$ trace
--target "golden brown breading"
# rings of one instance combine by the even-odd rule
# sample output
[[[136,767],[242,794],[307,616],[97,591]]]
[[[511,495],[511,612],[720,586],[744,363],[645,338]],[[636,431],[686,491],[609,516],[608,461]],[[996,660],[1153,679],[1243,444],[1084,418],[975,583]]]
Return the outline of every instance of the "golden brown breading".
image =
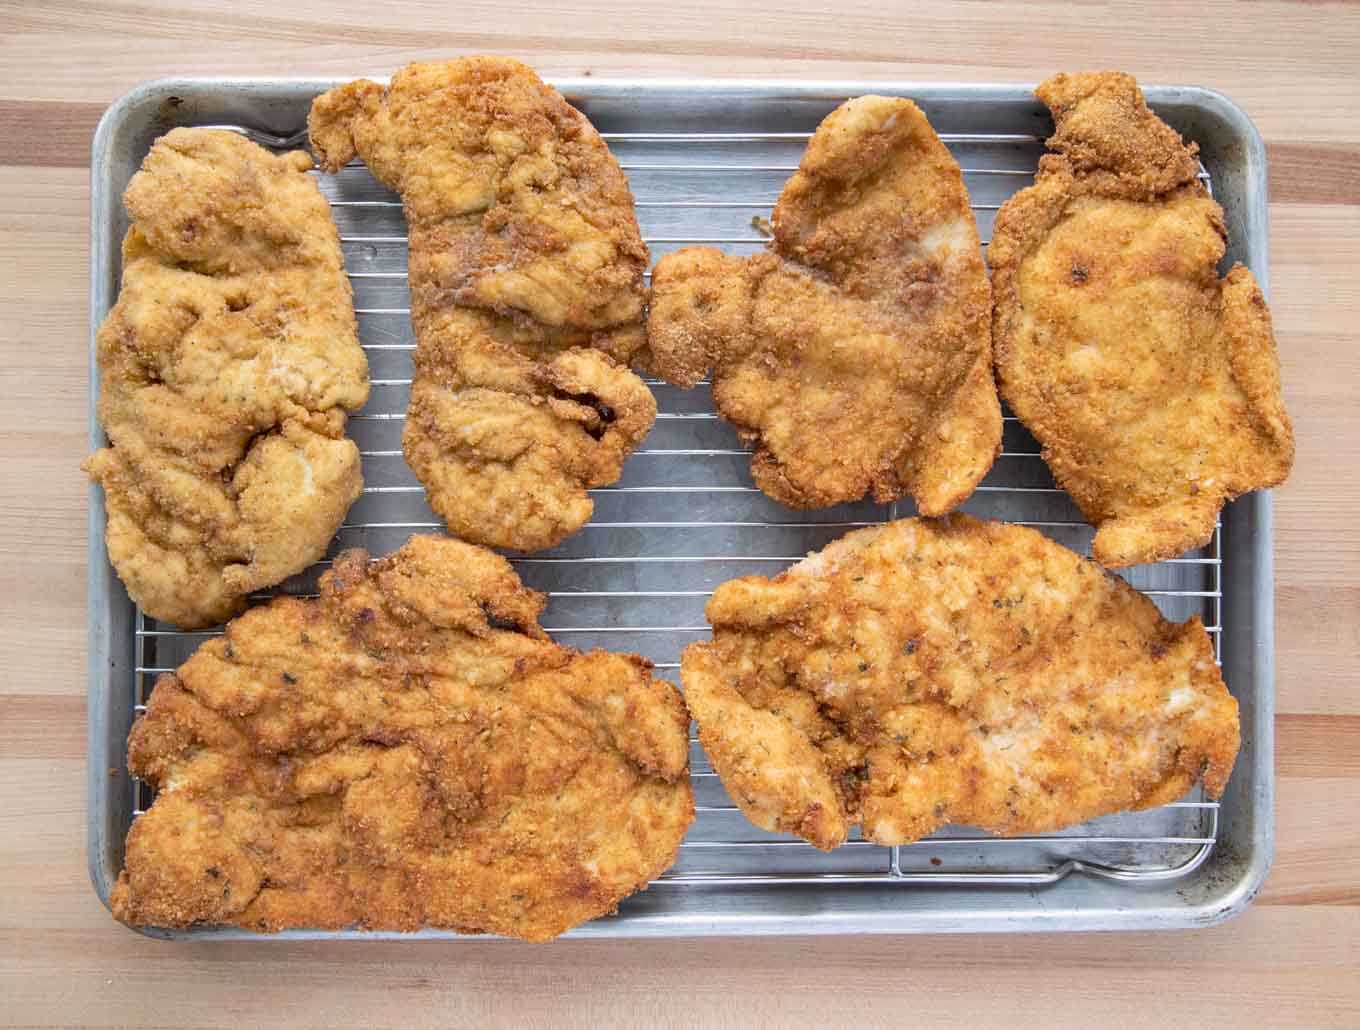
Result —
[[[1236,703],[1224,686],[1200,619],[1175,625],[1123,580],[1030,529],[957,515],[939,521],[910,519],[852,533],[775,578],[747,577],[721,585],[706,607],[714,642],[693,644],[683,653],[682,684],[703,745],[734,801],[758,827],[798,834],[824,850],[844,842],[851,824],[862,823],[864,838],[887,846],[915,841],[951,821],[1005,834],[1048,831],[1120,810],[1153,807],[1179,798],[1201,775],[1211,795],[1223,792],[1240,743]]]
[[[1002,422],[991,366],[989,290],[973,216],[958,166],[915,104],[906,99],[866,96],[846,102],[823,121],[773,212],[770,251],[751,259],[730,258],[710,248],[687,248],[661,260],[654,273],[648,352],[642,362],[671,382],[691,387],[711,369],[717,411],[756,446],[751,468],[755,484],[769,496],[795,508],[823,507],[872,494],[882,503],[911,494],[922,513],[943,514],[963,502],[986,473],[999,450]]]
[[[1295,442],[1280,391],[1279,370],[1269,312],[1250,271],[1236,264],[1221,281],[1216,273],[1227,240],[1222,210],[1197,179],[1196,151],[1148,109],[1134,79],[1116,72],[1053,76],[1036,93],[1054,113],[1057,128],[1034,185],[1011,198],[998,213],[989,254],[995,295],[994,333],[1001,394],[1039,441],[1053,474],[1097,529],[1095,557],[1111,568],[1160,560],[1209,542],[1221,505],[1243,493],[1281,483],[1292,465]]]
[[[358,449],[344,434],[347,411],[363,406],[370,389],[336,229],[302,152],[275,156],[231,132],[180,128],[158,139],[124,194],[132,225],[124,242],[122,292],[98,331],[99,417],[112,445],[92,455],[83,467],[106,491],[108,552],[134,601],[150,616],[190,628],[218,623],[242,608],[249,593],[277,583],[319,559],[362,487]]]
[[[370,564],[364,551],[347,551],[323,579],[320,600],[281,598],[239,617],[173,674],[162,677],[129,739],[129,769],[160,790],[151,808],[133,824],[112,902],[116,917],[131,924],[176,927],[209,922],[267,931],[296,927],[410,930],[429,926],[547,940],[614,907],[671,865],[694,812],[688,772],[688,719],[678,690],[650,675],[650,664],[637,656],[575,651],[550,642],[536,621],[546,599],[523,586],[504,558],[444,537],[417,536],[393,554]]]
[[[443,63],[413,64],[397,73],[386,90],[372,81],[355,81],[316,98],[309,119],[310,136],[323,166],[334,171],[359,154],[381,181],[402,195],[409,230],[412,315],[418,344],[404,439],[405,457],[426,489],[430,504],[459,536],[477,543],[528,550],[551,547],[586,523],[593,507],[586,490],[616,481],[624,460],[650,429],[657,411],[650,391],[626,366],[643,342],[644,274],[648,261],[625,177],[590,122],[528,68],[507,58],[476,57]]]

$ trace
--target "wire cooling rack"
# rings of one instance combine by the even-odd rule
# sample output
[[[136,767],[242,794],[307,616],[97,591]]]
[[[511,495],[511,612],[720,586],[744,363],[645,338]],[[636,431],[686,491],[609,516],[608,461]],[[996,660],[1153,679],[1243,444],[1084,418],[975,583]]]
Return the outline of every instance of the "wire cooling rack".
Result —
[[[909,502],[886,505],[863,503],[798,513],[769,500],[750,484],[748,450],[715,414],[706,383],[688,392],[651,380],[659,404],[657,426],[629,460],[618,483],[593,491],[594,519],[558,549],[511,559],[526,583],[550,596],[544,627],[563,644],[637,652],[652,660],[662,675],[676,681],[683,646],[708,635],[703,606],[715,585],[742,574],[773,574],[852,529],[915,514]],[[1196,790],[1182,800],[1155,810],[1110,816],[1055,834],[995,839],[955,826],[914,845],[886,848],[856,838],[827,855],[794,838],[758,831],[734,807],[695,740],[690,757],[698,811],[677,863],[655,886],[713,883],[751,885],[864,883],[1035,886],[1079,873],[1117,881],[1158,881],[1185,875],[1206,861],[1218,834],[1218,805]],[[405,225],[399,200],[357,163],[318,180],[338,223],[373,385],[370,402],[349,424],[363,455],[365,488],[323,562],[270,593],[309,594],[337,551],[359,545],[378,556],[399,547],[411,533],[443,530],[402,456],[400,440],[412,369]],[[745,256],[765,246],[760,226],[802,154],[809,132],[604,132],[633,187],[641,229],[655,259],[683,246],[702,244]],[[1066,495],[1054,486],[1034,440],[1007,411],[1002,454],[964,510],[1032,527],[1087,555],[1093,534]],[[1031,134],[941,134],[963,169],[985,248],[1000,203],[1031,181],[1043,141]],[[1221,659],[1224,565],[1220,528],[1208,547],[1173,560],[1122,572],[1172,619],[1202,616]],[[184,632],[137,614],[133,698],[140,713],[158,674],[173,670],[215,631]],[[230,126],[275,149],[305,142]],[[134,782],[136,813],[151,803],[149,788]]]

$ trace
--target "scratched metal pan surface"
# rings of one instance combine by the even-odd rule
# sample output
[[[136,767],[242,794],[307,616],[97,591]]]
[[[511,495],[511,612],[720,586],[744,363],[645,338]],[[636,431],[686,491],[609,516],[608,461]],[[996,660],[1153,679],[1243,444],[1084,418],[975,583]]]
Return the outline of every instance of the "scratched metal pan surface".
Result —
[[[577,928],[571,937],[1151,929],[1210,925],[1244,909],[1264,881],[1273,846],[1273,601],[1271,498],[1257,493],[1228,507],[1210,546],[1176,560],[1124,571],[1171,617],[1203,616],[1241,710],[1244,745],[1227,793],[1217,804],[1197,792],[1160,810],[1112,816],[1057,833],[1002,841],[954,826],[916,845],[888,849],[856,840],[828,855],[790,838],[758,831],[735,810],[697,743],[692,751],[698,815],[673,869],[611,916]],[[772,574],[856,526],[912,514],[910,505],[853,504],[816,512],[793,512],[753,490],[742,445],[714,413],[706,386],[686,391],[654,383],[661,415],[617,484],[595,492],[595,519],[557,549],[514,560],[526,583],[552,595],[544,623],[562,644],[640,652],[675,680],[681,647],[708,634],[702,606],[717,583],[746,573]],[[655,258],[692,242],[750,255],[764,244],[753,218],[767,214],[817,123],[843,99],[869,92],[908,96],[920,104],[962,165],[984,242],[999,204],[1030,181],[1051,123],[1028,86],[969,84],[567,79],[555,83],[602,131],[633,185],[640,223]],[[365,489],[330,551],[358,544],[381,556],[416,532],[440,529],[399,449],[412,365],[404,222],[398,200],[356,164],[319,179],[339,226],[374,385],[370,402],[349,428],[364,454]],[[203,639],[141,617],[107,562],[102,493],[91,488],[89,531],[89,865],[94,888],[105,903],[121,866],[125,833],[151,795],[125,773],[127,734],[159,671],[177,667]],[[200,79],[150,82],[113,105],[99,126],[93,148],[90,445],[105,443],[95,417],[94,330],[116,298],[126,217],[120,195],[156,137],[179,125],[233,125],[267,145],[298,145],[310,100],[335,82]],[[1226,260],[1242,260],[1267,283],[1265,165],[1261,140],[1243,112],[1219,94],[1194,87],[1150,87],[1146,94],[1156,111],[1200,147],[1207,180],[1225,210],[1231,243]],[[1030,434],[1008,417],[1003,454],[966,509],[977,515],[1031,524],[1058,541],[1088,553],[1092,532],[1050,477]],[[410,935],[298,930],[279,938],[456,937],[440,930]],[[283,584],[276,592],[310,593],[323,564]],[[241,931],[208,927],[156,937],[252,936]]]

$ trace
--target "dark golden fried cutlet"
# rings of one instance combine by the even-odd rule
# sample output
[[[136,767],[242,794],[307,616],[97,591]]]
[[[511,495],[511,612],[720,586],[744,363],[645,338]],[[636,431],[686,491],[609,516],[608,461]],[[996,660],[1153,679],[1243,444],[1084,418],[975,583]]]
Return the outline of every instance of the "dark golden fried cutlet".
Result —
[[[967,499],[1000,450],[1002,419],[992,372],[989,289],[970,203],[958,165],[915,104],[905,99],[866,95],[844,103],[821,123],[774,210],[769,251],[751,258],[730,257],[710,248],[687,248],[661,259],[655,270],[644,365],[672,383],[690,387],[711,371],[715,406],[756,449],[750,467],[756,485],[773,499],[797,509],[818,508],[871,495],[881,503],[910,495],[924,514],[943,515]]]
[[[1200,778],[1214,798],[1224,790],[1239,744],[1237,705],[1224,686],[1208,636],[1198,617],[1179,625],[1163,618],[1153,603],[1116,576],[1030,529],[957,515],[941,520],[909,519],[851,533],[775,578],[747,577],[720,585],[707,606],[714,641],[688,646],[681,661],[684,690],[704,748],[737,806],[762,829],[794,833],[825,850],[845,842],[850,825],[861,823],[865,839],[888,846],[916,841],[951,821],[1006,835],[1054,830],[1112,812],[1153,807],[1178,799]]]
[[[346,413],[364,405],[370,389],[336,228],[303,152],[276,156],[230,131],[180,128],[157,140],[123,197],[132,223],[124,245],[121,294],[98,331],[99,418],[111,445],[89,457],[83,468],[105,491],[108,554],[133,599],[148,615],[189,629],[218,623],[245,607],[247,595],[281,581],[318,560],[362,489],[359,449],[345,435]]]
[[[373,562],[359,549],[345,552],[322,580],[320,599],[279,598],[232,621],[223,637],[206,642],[176,673],[162,677],[129,738],[129,768],[160,792],[128,833],[125,868],[112,894],[113,913],[129,924],[171,927],[219,923],[270,932],[293,927],[404,930],[434,927],[544,941],[614,908],[671,865],[694,812],[688,772],[688,718],[679,693],[638,656],[578,651],[551,643],[537,622],[546,598],[523,587],[507,561],[485,550],[443,537],[417,536],[392,555]]]
[[[626,366],[644,342],[645,272],[649,257],[639,233],[628,183],[610,151],[586,118],[524,65],[505,58],[474,57],[441,63],[413,64],[396,73],[387,89],[371,81],[355,81],[316,98],[308,121],[311,140],[323,167],[334,172],[358,154],[381,181],[402,195],[409,232],[409,281],[417,351],[403,443],[406,459],[424,486],[431,505],[459,537],[484,545],[529,550],[551,547],[582,526],[594,510],[587,491],[616,481],[626,458],[652,427],[656,410],[651,391]]]
[[[1280,484],[1291,469],[1295,444],[1281,395],[1278,361],[1269,312],[1251,272],[1239,264],[1218,277],[1227,239],[1222,210],[1198,179],[1197,149],[1149,111],[1134,78],[1110,72],[1054,75],[1035,92],[1054,114],[1056,129],[1033,186],[1016,194],[999,211],[988,256],[993,270],[995,358],[1002,395],[1040,444],[1055,478],[1097,528],[1093,553],[1106,566],[1117,567],[1161,560],[1208,543],[1222,504],[1244,493]]]

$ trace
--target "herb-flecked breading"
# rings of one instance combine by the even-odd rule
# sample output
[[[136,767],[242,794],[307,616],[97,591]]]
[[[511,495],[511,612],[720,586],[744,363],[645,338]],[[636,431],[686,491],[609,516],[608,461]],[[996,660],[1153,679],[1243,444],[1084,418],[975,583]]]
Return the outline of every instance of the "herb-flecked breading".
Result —
[[[1029,529],[957,515],[941,520],[910,519],[852,533],[773,579],[754,576],[723,583],[707,605],[714,641],[690,645],[682,655],[683,686],[704,747],[734,802],[759,827],[798,834],[823,850],[842,844],[856,822],[867,839],[887,846],[914,841],[953,821],[1006,835],[1053,830],[1108,813],[1156,806],[1180,798],[1200,777],[1215,798],[1223,791],[1239,746],[1237,707],[1222,681],[1208,636],[1198,617],[1180,625],[1164,619],[1151,601],[1102,567]]]

